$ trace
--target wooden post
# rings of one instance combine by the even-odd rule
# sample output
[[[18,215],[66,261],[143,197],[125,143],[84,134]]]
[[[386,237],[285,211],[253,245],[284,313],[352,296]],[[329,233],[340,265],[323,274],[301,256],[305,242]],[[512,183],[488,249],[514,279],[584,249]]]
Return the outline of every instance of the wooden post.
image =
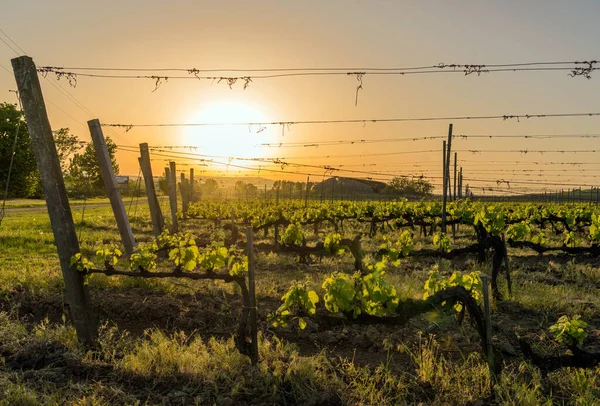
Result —
[[[247,244],[248,268],[248,290],[250,298],[250,310],[249,315],[251,339],[252,340],[251,347],[251,361],[254,366],[258,363],[258,344],[257,313],[256,293],[255,286],[255,266],[254,255],[253,232],[253,228],[249,225],[246,230]]]
[[[441,230],[442,234],[446,232],[446,201],[447,195],[446,197],[447,189],[446,184],[447,180],[446,173],[446,141],[443,141],[443,174],[442,207]]]
[[[188,196],[188,200],[191,204],[196,202],[195,193],[195,185],[194,172],[194,168],[190,168],[190,173],[189,188],[188,192],[189,192]]]
[[[452,200],[455,201],[457,198],[457,154],[455,151],[454,156],[454,171],[453,190],[453,196]]]
[[[455,151],[454,156],[453,186],[452,201],[456,201],[457,195],[457,154]],[[453,242],[457,241],[456,240],[456,224],[452,223],[452,230]]]
[[[187,217],[188,200],[189,194],[188,189],[188,185],[187,181],[185,177],[185,173],[182,172],[180,175],[180,183],[179,185],[180,191],[182,198],[182,210],[183,218],[186,219]]]
[[[65,285],[65,299],[69,306],[70,313],[79,341],[90,348],[94,345],[97,334],[97,326],[89,305],[89,296],[84,283],[84,274],[70,264],[71,257],[80,252],[79,244],[76,232],[53,136],[47,113],[35,64],[29,56],[22,56],[11,60],[18,89],[22,102],[31,142],[40,176]]]
[[[463,183],[462,176],[463,178],[462,171],[463,167],[460,167],[459,174],[459,182],[458,193],[459,199],[462,199],[463,197],[463,190],[462,192],[463,187]]]
[[[178,225],[177,212],[177,203],[176,180],[176,165],[174,161],[170,161],[168,170],[169,169],[166,173],[167,183],[168,181],[169,198],[171,214],[172,222],[172,233],[176,233],[179,229]]]
[[[233,206],[231,209],[231,241],[230,245],[234,245],[237,243],[238,235],[238,229],[236,223],[236,219],[235,210]]]
[[[125,251],[128,255],[132,254],[136,243],[118,186],[103,133],[98,119],[94,119],[87,122],[94,145],[102,179],[109,199]]]
[[[157,237],[161,234],[164,227],[164,219],[156,194],[154,182],[150,160],[148,144],[146,143],[139,143],[140,153],[139,163],[143,174],[150,212],[154,235]]]
[[[481,276],[483,294],[484,308],[485,332],[485,337],[486,349],[488,364],[490,370],[490,374],[492,385],[495,381],[495,368],[494,349],[492,341],[492,336],[491,315],[489,295],[488,278],[487,274]]]
[[[322,205],[324,194],[324,188],[325,176],[323,176],[323,178],[321,188],[320,202]]]
[[[447,194],[451,199],[452,194],[451,183],[450,170],[451,166],[452,136],[452,124],[450,124],[449,127],[447,146],[446,159],[446,166],[447,186],[448,190]]]
[[[311,177],[307,176],[306,188],[305,193],[305,209],[308,205],[308,201],[309,189],[309,184],[310,178]]]

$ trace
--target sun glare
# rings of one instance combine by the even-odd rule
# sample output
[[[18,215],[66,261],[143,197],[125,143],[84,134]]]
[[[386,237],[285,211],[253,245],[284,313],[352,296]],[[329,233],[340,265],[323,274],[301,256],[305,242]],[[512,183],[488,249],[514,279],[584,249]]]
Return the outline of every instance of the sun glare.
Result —
[[[255,147],[259,143],[268,142],[268,133],[257,126],[232,126],[225,125],[221,126],[189,127],[185,129],[183,142],[187,145],[198,147],[198,152],[204,154],[228,157],[253,157],[261,155],[260,149]],[[265,114],[258,107],[236,102],[219,102],[200,109],[190,115],[189,123],[213,123],[217,124],[262,122],[266,120]]]

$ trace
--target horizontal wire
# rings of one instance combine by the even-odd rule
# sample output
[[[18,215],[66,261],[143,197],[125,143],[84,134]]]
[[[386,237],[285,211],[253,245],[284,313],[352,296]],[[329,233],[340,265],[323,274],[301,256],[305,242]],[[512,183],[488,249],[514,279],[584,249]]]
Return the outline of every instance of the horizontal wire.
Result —
[[[102,127],[120,127],[129,130],[138,127],[192,127],[215,126],[243,126],[247,127],[258,126],[288,126],[300,124],[353,124],[384,123],[420,121],[447,121],[454,120],[458,121],[467,120],[495,120],[499,119],[504,120],[515,119],[546,118],[589,117],[600,116],[599,112],[590,112],[588,113],[559,113],[537,114],[507,115],[465,116],[435,117],[419,117],[397,118],[363,119],[312,120],[296,121],[251,122],[210,123],[172,123],[138,124],[101,123]]]
[[[74,78],[79,77],[111,79],[148,79],[160,81],[177,80],[196,80],[225,81],[231,85],[230,80],[245,80],[249,82],[258,79],[270,79],[292,77],[344,76],[398,76],[432,74],[462,74],[466,76],[473,74],[481,75],[482,73],[505,72],[518,72],[527,71],[531,72],[550,71],[568,71],[572,73],[572,77],[576,75],[573,67],[543,67],[521,68],[506,68],[476,69],[471,71],[466,69],[456,70],[444,70],[440,69],[426,70],[384,71],[370,71],[324,72],[298,72],[263,74],[237,77],[201,76],[189,72],[194,76],[167,76],[145,75],[124,75],[89,73],[84,73],[72,71],[68,71],[51,67],[41,67],[37,70],[43,75],[50,73],[54,73]],[[600,69],[591,67],[587,71],[589,76],[591,72]],[[243,86],[245,87],[249,86],[247,82]]]
[[[487,179],[467,178],[463,177],[463,181],[476,182],[481,182],[501,184],[505,183],[520,184],[542,185],[563,186],[572,186],[597,187],[597,185],[592,185],[580,183],[571,184],[567,183],[555,183],[532,181],[515,181],[500,179]]]
[[[283,167],[288,165],[293,166],[305,167],[322,169],[326,171],[336,171],[365,174],[384,176],[399,176],[393,173],[372,172],[344,169],[329,165],[317,165],[305,164],[294,162],[287,162],[280,158],[254,158],[232,157],[199,154],[175,151],[166,151],[161,149],[149,147],[150,151],[167,152],[171,155],[179,158],[184,157],[197,157],[202,159],[209,158],[224,159],[229,161],[234,160],[267,163],[279,165]],[[130,148],[132,147],[117,146],[120,148]]]
[[[326,174],[316,173],[312,173],[293,171],[276,170],[272,169],[264,168],[256,168],[223,162],[213,161],[212,163],[225,166],[255,171],[259,173],[262,171],[267,172],[283,174],[301,175],[308,176],[314,176],[318,177],[322,176],[326,176]],[[374,178],[370,177],[366,177],[364,178],[353,178],[356,179],[360,179],[374,181],[379,181],[386,182],[390,180],[388,179]],[[121,147],[117,147],[117,149],[127,152],[138,153],[138,150],[128,150]],[[170,156],[169,154],[159,153],[153,153],[153,155],[162,156]]]
[[[363,71],[367,70],[380,71],[420,70],[438,68],[442,69],[446,68],[470,66],[475,66],[492,67],[494,68],[505,67],[541,66],[574,64],[574,65],[594,63],[597,61],[553,61],[531,62],[517,63],[495,64],[446,64],[442,63],[435,65],[429,65],[413,67],[331,67],[309,68],[274,68],[230,69],[226,68],[208,69],[184,68],[127,68],[105,67],[52,67],[57,69],[68,70],[108,71],[143,71],[147,72],[152,71],[157,71],[204,72],[284,72],[307,71]]]

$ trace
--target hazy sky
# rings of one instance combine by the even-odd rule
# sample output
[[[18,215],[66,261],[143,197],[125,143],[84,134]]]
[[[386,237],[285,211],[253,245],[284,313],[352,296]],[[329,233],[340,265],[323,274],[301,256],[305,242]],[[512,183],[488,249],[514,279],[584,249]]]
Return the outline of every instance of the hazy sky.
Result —
[[[442,63],[483,64],[600,59],[600,1],[381,1],[175,1],[21,1],[2,6],[0,26],[40,66],[228,69],[350,67],[408,67]],[[238,121],[279,121],[516,114],[600,112],[600,72],[593,72],[591,80],[561,72],[488,73],[480,76],[455,74],[390,76],[364,76],[357,108],[354,104],[357,81],[354,76],[285,78],[253,81],[245,91],[239,82],[230,90],[227,84],[190,80],[170,80],[155,92],[152,80],[132,80],[79,78],[76,89],[50,76],[42,84],[53,128],[68,127],[83,140],[89,139],[86,121],[95,117],[106,123],[168,123]],[[199,145],[198,153],[253,157],[287,157],[289,161],[351,166],[357,170],[410,173],[440,176],[441,140],[311,148],[254,148],[259,143],[446,135],[449,121],[387,124],[292,125],[282,137],[282,127],[271,127],[257,134],[258,128],[235,127],[113,130],[105,131],[120,145],[134,145],[145,141],[153,145]],[[597,162],[596,154],[458,153],[464,167],[465,179],[527,179],[527,169],[536,169],[536,165],[494,164],[489,161],[558,162]],[[453,122],[455,134],[600,134],[600,118],[580,118]],[[561,139],[457,140],[453,143],[456,150],[503,149],[600,149],[599,139]],[[581,174],[576,166],[546,165],[542,181],[563,184],[569,179],[586,184],[600,184],[593,169]],[[14,78],[0,67],[1,100],[14,102]],[[136,153],[118,152],[122,174],[138,174]],[[303,158],[313,156],[384,153],[431,150],[436,152],[356,158]],[[14,53],[0,41],[0,64],[9,70]],[[92,115],[75,105],[63,92],[75,97]],[[472,186],[494,186],[495,182],[471,181]],[[159,159],[153,163],[156,173],[166,164]],[[262,172],[261,177],[282,178],[279,174]]]

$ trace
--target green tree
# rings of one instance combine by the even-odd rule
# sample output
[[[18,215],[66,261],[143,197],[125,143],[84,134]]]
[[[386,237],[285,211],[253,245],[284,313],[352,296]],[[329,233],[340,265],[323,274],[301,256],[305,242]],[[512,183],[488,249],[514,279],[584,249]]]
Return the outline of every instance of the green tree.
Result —
[[[26,122],[24,120],[23,113],[17,109],[16,105],[8,103],[0,103],[0,177],[3,194],[6,185],[15,137],[18,128],[18,135],[8,191],[10,197],[42,197],[42,192],[39,180],[39,175],[29,136]]]
[[[219,187],[219,185],[217,181],[211,178],[210,179],[206,179],[204,183],[202,184],[201,189],[202,195],[208,196],[216,194],[217,191]]]
[[[394,177],[382,191],[387,194],[392,194],[413,196],[417,196],[421,197],[429,195],[433,192],[434,186],[430,181],[423,177],[414,178],[402,177]]]
[[[247,198],[255,198],[258,193],[258,188],[254,184],[250,183],[246,183],[240,180],[236,182],[234,188],[234,192],[238,198],[242,199]]]
[[[69,165],[69,178],[72,188],[72,192],[79,195],[94,196],[105,194],[105,190],[93,143],[88,143],[82,153],[75,153],[72,158]],[[116,161],[115,154],[117,147],[110,137],[106,137],[105,141],[111,161],[112,166],[115,174],[119,173],[119,167]]]
[[[166,174],[164,177],[160,177],[158,180],[158,183],[160,191],[165,195],[168,195],[169,193],[168,186],[168,182],[166,176]]]
[[[81,150],[83,144],[76,135],[71,134],[69,128],[62,128],[53,132],[54,140],[61,167],[63,174],[66,174],[70,165],[69,157]]]

